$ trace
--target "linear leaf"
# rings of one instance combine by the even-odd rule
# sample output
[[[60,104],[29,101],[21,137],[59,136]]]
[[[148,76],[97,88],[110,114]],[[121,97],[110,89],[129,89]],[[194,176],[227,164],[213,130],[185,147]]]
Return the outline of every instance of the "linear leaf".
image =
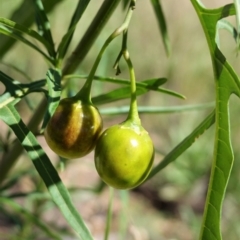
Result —
[[[126,85],[130,85],[130,83],[129,79],[123,79],[112,77],[108,77],[95,75],[93,78],[98,81],[105,82],[109,82],[117,84]],[[151,78],[153,79],[148,79],[141,81],[136,82],[136,83],[140,88],[140,86],[144,87],[147,86],[147,83],[143,83],[148,81],[153,81],[153,83],[158,84],[158,86],[162,85],[167,82],[167,79],[165,78]],[[73,75],[68,75],[64,76],[64,79],[69,79],[73,78],[86,79],[88,78],[88,75],[81,75],[71,74]]]
[[[45,58],[46,59],[51,63],[54,64],[54,62],[52,58],[51,58],[39,48],[34,44],[22,36],[20,33],[14,32],[10,29],[4,26],[0,25],[0,33],[4,34],[5,35],[20,41],[24,43],[37,51],[42,54]]]
[[[26,27],[30,27],[34,20],[33,16],[34,14],[34,9],[32,5],[33,4],[29,4],[29,0],[23,0],[21,5],[15,10],[9,18],[10,19],[13,21],[18,23]],[[2,38],[1,36],[0,55],[2,58],[8,51],[16,42],[14,38],[11,38],[3,36]],[[42,0],[43,4],[44,2],[45,9],[47,13],[51,11],[53,8],[64,0],[52,1],[46,0]]]
[[[156,174],[164,168],[169,164],[175,160],[193,144],[199,136],[203,134],[215,121],[215,113],[214,111],[209,115],[208,115],[206,119],[198,125],[199,126],[195,129],[181,142],[170,152],[166,155],[160,163],[153,168],[149,175],[147,179],[149,179],[156,175]]]
[[[112,213],[113,215],[112,207],[114,196],[114,189],[111,187],[109,187],[109,201],[107,215],[105,230],[104,236],[104,240],[108,240],[109,238],[110,229],[112,220]]]
[[[146,114],[171,113],[181,112],[185,111],[189,111],[200,110],[208,108],[212,108],[216,105],[213,103],[208,103],[204,104],[194,105],[174,106],[165,107],[145,106],[138,106],[138,112],[142,114]],[[125,114],[129,112],[129,106],[123,106],[119,107],[112,107],[101,109],[103,108],[99,109],[99,110],[101,114],[110,115],[114,115]]]
[[[90,1],[91,0],[80,0],[74,13],[72,18],[67,32],[63,37],[58,47],[58,51],[57,49],[58,55],[58,59],[61,61],[64,57],[66,53],[71,41],[75,30],[78,22],[82,16],[82,15],[84,12]]]
[[[5,92],[1,95],[0,96],[0,108],[1,108],[14,101],[17,99],[21,99],[22,98],[28,94],[34,92],[44,92],[45,90],[41,88],[44,87],[46,84],[46,80],[41,80],[26,84],[23,84],[15,80],[14,80],[2,72],[0,70],[0,81],[4,84],[6,88]]]
[[[168,56],[169,56],[171,51],[169,38],[167,30],[167,27],[164,15],[160,1],[161,0],[151,0],[152,5],[154,9],[155,15],[156,15],[159,27],[162,38],[164,44],[165,50]]]
[[[38,29],[39,34],[48,42],[50,47],[48,49],[49,54],[50,54],[54,59],[56,54],[54,49],[54,45],[53,36],[52,38],[50,23],[47,16],[43,5],[41,0],[34,0],[35,12],[36,21]]]
[[[239,42],[240,25],[240,1],[238,0],[234,0],[235,7],[236,11],[236,21],[237,29],[238,37],[237,42]]]
[[[104,0],[102,4],[87,30],[83,37],[80,41],[77,46],[74,50],[73,54],[71,55],[63,69],[63,75],[65,75],[73,72],[84,58],[92,45],[114,11],[120,0]]]
[[[168,80],[165,78],[152,78],[154,79],[149,79],[141,81],[137,81],[135,85],[139,88],[144,88],[155,91],[160,92],[174,96],[180,98],[185,99],[185,96],[182,95],[178,93],[167,89],[161,88],[159,86],[165,83]],[[94,76],[94,79],[99,81],[115,83],[116,84],[126,85],[130,85],[130,81],[127,79],[123,79],[108,77],[98,76]],[[64,78],[66,79],[73,78],[87,79],[87,75],[68,75]]]
[[[43,130],[46,126],[49,120],[55,111],[59,103],[61,95],[61,74],[59,69],[49,69],[47,72],[46,77],[49,91],[48,92],[48,106],[46,114],[45,114],[42,126],[42,128]]]
[[[12,31],[14,31],[20,33],[25,34],[29,36],[42,43],[46,48],[47,49],[51,50],[52,48],[52,47],[46,39],[39,34],[34,30],[27,28],[26,27],[22,25],[5,18],[1,18],[0,16],[0,21],[1,25],[5,26],[6,27]]]
[[[130,0],[123,0],[122,2],[122,6],[123,10],[125,10],[130,2]]]
[[[215,41],[218,47],[219,48],[220,48],[220,44],[219,31],[220,29],[224,29],[228,31],[232,36],[237,43],[238,39],[238,34],[235,28],[230,22],[225,20],[226,19],[222,19],[217,22],[217,27]]]
[[[10,104],[1,108],[0,117],[13,131],[19,140],[31,159],[35,167],[45,184],[49,191],[51,195],[53,200],[59,208],[67,221],[83,240],[91,240],[93,239],[89,231],[85,225],[81,217],[75,208],[68,192],[61,180],[57,172],[46,154],[42,148],[38,143],[35,137],[32,132],[28,129],[21,119],[13,104]]]
[[[216,128],[214,152],[212,167],[205,207],[200,236],[200,240],[221,240],[222,238],[220,224],[221,226],[221,219],[222,205],[231,171],[234,158],[233,159],[232,147],[230,137],[229,108],[228,104],[230,96],[233,93],[240,97],[240,83],[236,73],[234,71],[218,47],[215,41],[217,22],[221,19],[235,14],[234,4],[229,4],[217,9],[206,9],[202,6],[200,6],[196,0],[191,0],[201,23],[208,43],[209,49],[211,55],[214,72],[216,95]]]
[[[130,88],[128,87],[123,87],[125,88],[120,88],[109,92],[105,94],[100,95],[92,98],[92,102],[97,105],[104,104],[120,100],[129,98],[131,94],[130,92]],[[143,94],[149,91],[149,90],[141,88],[137,88],[136,91],[136,96],[142,95]]]
[[[130,88],[128,87],[122,87],[124,88],[119,88],[115,90],[109,92],[105,94],[100,95],[92,98],[93,103],[97,104],[95,105],[105,104],[110,102],[117,101],[123,99],[130,98],[131,94]],[[141,87],[137,87],[136,91],[136,95],[138,96],[143,94],[147,92],[151,89],[158,89],[159,83],[158,79],[154,80],[145,80],[144,83],[145,88]],[[161,85],[161,82],[160,83]]]
[[[43,231],[46,235],[52,239],[59,240],[61,240],[61,238],[58,234],[54,232],[43,222],[29,211],[21,206],[11,199],[2,197],[0,197],[0,204],[3,205],[3,204],[8,205],[15,211],[29,219],[30,221]]]

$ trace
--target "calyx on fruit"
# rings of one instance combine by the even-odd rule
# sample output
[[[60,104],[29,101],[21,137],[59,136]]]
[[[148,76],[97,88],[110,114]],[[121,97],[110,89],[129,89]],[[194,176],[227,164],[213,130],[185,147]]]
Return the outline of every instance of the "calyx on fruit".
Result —
[[[121,124],[115,125],[104,131],[97,142],[95,150],[95,165],[98,173],[104,182],[113,187],[119,189],[128,189],[133,188],[141,184],[147,177],[150,172],[154,158],[154,147],[151,138],[144,128],[140,125],[136,125],[127,120]]]
[[[102,130],[102,119],[100,114],[97,108],[90,103],[86,103],[79,100],[74,97],[70,98],[66,98],[61,100],[55,112],[49,121],[45,130],[44,133],[45,138],[50,148],[57,154],[65,158],[70,159],[82,157],[92,151],[95,146],[97,140]]]

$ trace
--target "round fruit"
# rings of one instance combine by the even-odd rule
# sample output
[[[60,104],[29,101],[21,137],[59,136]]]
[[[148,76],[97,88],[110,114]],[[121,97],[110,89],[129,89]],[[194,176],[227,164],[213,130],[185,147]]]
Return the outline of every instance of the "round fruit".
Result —
[[[154,156],[154,149],[152,141],[147,132],[139,125],[131,126],[123,124],[119,124],[111,127],[104,131],[97,142],[95,150],[95,165],[98,173],[104,182],[113,187],[119,189],[128,189],[133,188],[141,184],[147,177],[152,167]]]
[[[66,98],[61,100],[56,110],[51,119],[50,119],[44,132],[45,138],[50,148],[56,153],[60,156],[70,159],[82,157],[92,151],[95,146],[97,140],[102,130],[102,119],[98,110],[92,104],[84,103],[79,100],[72,98]]]

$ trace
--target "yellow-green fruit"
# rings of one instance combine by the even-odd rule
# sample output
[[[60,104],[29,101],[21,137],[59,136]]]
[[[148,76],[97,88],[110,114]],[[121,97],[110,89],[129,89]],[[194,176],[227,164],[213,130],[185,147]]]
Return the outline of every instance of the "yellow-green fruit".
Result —
[[[45,138],[50,148],[57,154],[65,158],[70,159],[82,157],[92,151],[95,146],[97,140],[102,130],[102,119],[100,114],[96,107],[90,104],[82,103],[81,101],[74,98],[66,98],[61,100],[55,112],[49,121],[45,130],[44,133]]]
[[[136,126],[134,127],[122,124],[115,125],[105,130],[98,140],[95,149],[95,165],[98,173],[104,182],[113,187],[119,189],[128,189],[133,188],[139,185],[147,178],[152,166],[154,158],[154,147],[151,139],[147,132],[140,126]]]

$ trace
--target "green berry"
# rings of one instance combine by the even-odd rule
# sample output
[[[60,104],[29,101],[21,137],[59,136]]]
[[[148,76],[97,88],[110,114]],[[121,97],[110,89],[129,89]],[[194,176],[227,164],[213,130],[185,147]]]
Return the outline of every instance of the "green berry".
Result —
[[[95,150],[95,165],[98,173],[104,182],[113,187],[119,189],[128,189],[133,188],[141,184],[147,177],[150,172],[154,158],[154,147],[151,139],[148,133],[141,126],[128,124],[124,124],[115,125],[105,130],[97,142]]]
[[[70,159],[82,157],[92,151],[95,146],[97,140],[102,130],[102,119],[98,110],[92,104],[84,103],[74,98],[66,98],[61,100],[55,112],[48,123],[44,133],[46,141],[51,149],[57,154],[65,158]]]

